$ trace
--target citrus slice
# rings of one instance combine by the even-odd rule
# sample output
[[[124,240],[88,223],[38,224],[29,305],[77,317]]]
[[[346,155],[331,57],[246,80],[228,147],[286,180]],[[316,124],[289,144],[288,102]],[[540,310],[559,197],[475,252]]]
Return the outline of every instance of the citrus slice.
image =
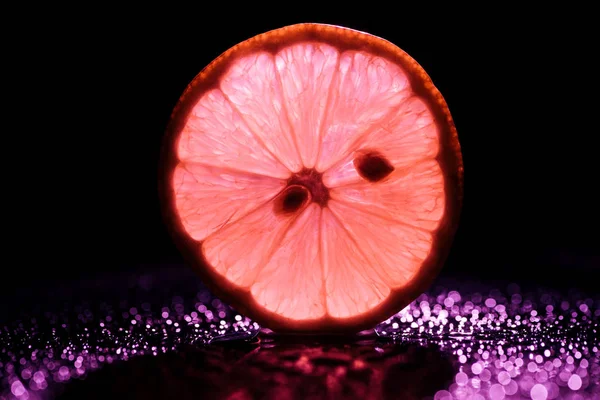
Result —
[[[166,138],[161,189],[167,219],[177,243],[209,287],[235,308],[273,330],[300,332],[348,332],[370,327],[401,310],[430,285],[443,263],[456,228],[462,199],[462,160],[456,131],[447,104],[422,67],[402,50],[382,38],[346,28],[319,24],[297,24],[261,34],[232,47],[203,69],[185,90],[173,112]]]

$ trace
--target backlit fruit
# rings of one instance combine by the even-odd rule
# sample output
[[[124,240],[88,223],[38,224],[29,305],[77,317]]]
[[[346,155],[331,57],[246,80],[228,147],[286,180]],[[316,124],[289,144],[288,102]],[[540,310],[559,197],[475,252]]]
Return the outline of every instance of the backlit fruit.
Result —
[[[346,28],[317,24],[298,24],[261,34],[230,48],[201,71],[185,90],[172,115],[163,150],[161,189],[166,219],[178,244],[209,288],[235,308],[269,328],[280,331],[321,333],[350,332],[370,327],[398,312],[429,286],[444,262],[458,222],[462,196],[462,161],[456,130],[444,99],[419,64],[395,45],[378,37]]]

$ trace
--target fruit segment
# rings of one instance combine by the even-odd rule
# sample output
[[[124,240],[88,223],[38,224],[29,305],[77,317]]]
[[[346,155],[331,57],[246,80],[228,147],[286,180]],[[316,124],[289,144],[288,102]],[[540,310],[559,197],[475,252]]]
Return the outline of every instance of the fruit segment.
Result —
[[[248,126],[267,150],[291,171],[296,172],[302,168],[300,156],[288,119],[284,103],[282,88],[273,56],[269,53],[263,52],[242,58],[236,62],[222,79],[220,87],[231,103],[240,112]]]
[[[362,180],[358,180],[343,186],[330,189],[331,198],[347,204],[357,211],[365,211],[370,214],[387,220],[387,224],[402,224],[431,232],[437,228],[443,216],[445,207],[445,198],[443,174],[437,161],[430,159],[423,160],[412,166],[394,170],[391,175],[384,180],[375,184]]]
[[[370,268],[363,267],[363,274],[376,282],[375,275],[391,288],[398,288],[404,285],[414,276],[429,253],[432,242],[432,234],[421,229],[389,220],[367,212],[368,208],[363,205],[353,207],[341,202],[333,200],[328,204],[331,211],[343,225],[347,235],[353,242],[358,251],[369,256],[367,260],[362,263]]]
[[[281,178],[288,178],[291,172],[266,150],[249,128],[240,115],[220,90],[213,90],[203,95],[191,112],[183,129],[178,142],[177,153],[180,162],[193,162],[213,166],[226,167],[230,169]]]
[[[412,93],[407,76],[399,67],[382,58],[361,52],[351,51],[341,53],[337,73],[329,90],[330,103],[324,131],[321,137],[321,146],[318,160],[316,166],[317,170],[324,171],[347,155],[357,140],[379,126],[381,122],[397,111],[398,106]]]
[[[319,136],[322,131],[332,79],[337,70],[338,52],[335,48],[324,44],[316,43],[308,43],[291,46],[280,51],[275,57],[277,70],[281,79],[288,116],[293,130],[304,167],[314,168],[319,147]]]
[[[323,293],[323,269],[320,257],[320,246],[319,223],[322,210],[317,204],[311,203],[297,218],[280,242],[278,247],[258,274],[256,281],[252,286],[251,292],[255,300],[266,309],[288,318],[295,319],[315,319],[321,317],[325,314],[325,307]]]
[[[195,163],[181,163],[176,167],[173,178],[176,206],[179,212],[181,222],[192,239],[200,241],[226,225],[234,222],[271,199],[284,188],[285,182],[279,179],[235,171],[231,171],[225,168],[208,166]],[[252,196],[247,195],[251,192]]]
[[[256,280],[256,276],[277,250],[296,216],[295,215],[285,216],[276,215],[273,211],[273,205],[269,202],[234,223],[227,225],[210,236],[202,243],[201,249],[208,263],[217,270],[216,271],[238,287],[249,288]],[[282,266],[281,273],[288,274]],[[279,291],[283,288],[273,288]]]
[[[373,149],[380,153],[397,169],[406,168],[422,160],[435,158],[439,151],[439,144],[438,133],[433,116],[422,99],[414,96],[404,100],[395,112],[384,119],[357,140],[349,150],[347,155],[339,162],[324,173],[323,180],[326,186],[333,188],[355,182],[364,181],[357,172],[353,161],[361,152]],[[442,172],[438,168],[442,180]]]
[[[376,148],[397,168],[402,168],[410,166],[423,159],[434,159],[439,153],[439,135],[433,116],[427,106],[421,98],[413,96],[404,100],[396,111],[378,124],[366,135],[362,136],[356,147],[360,149]]]
[[[381,303],[390,294],[390,289],[384,281],[384,276],[377,270],[378,266],[371,260],[372,254],[364,252],[360,241],[362,237],[355,236],[345,225],[338,215],[334,214],[330,208],[324,208],[322,213],[321,228],[322,246],[327,310],[329,315],[335,318],[346,318],[366,312]]]

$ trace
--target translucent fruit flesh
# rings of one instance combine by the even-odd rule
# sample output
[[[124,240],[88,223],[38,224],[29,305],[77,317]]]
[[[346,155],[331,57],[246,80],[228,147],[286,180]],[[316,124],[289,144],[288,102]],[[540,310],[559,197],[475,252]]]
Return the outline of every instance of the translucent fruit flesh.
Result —
[[[372,313],[381,318],[394,307],[382,307],[395,297],[402,298],[396,306],[405,306],[416,288],[415,281],[430,260],[432,251],[438,252],[439,230],[446,225],[448,203],[456,209],[448,183],[458,172],[449,173],[443,169],[460,163],[446,163],[441,155],[451,123],[432,111],[431,99],[415,91],[414,76],[403,66],[378,52],[337,46],[334,40],[312,36],[285,44],[285,33],[282,29],[277,50],[251,42],[244,51],[230,56],[226,65],[210,85],[203,86],[188,105],[173,136],[172,149],[175,155],[169,182],[172,193],[172,209],[189,241],[213,279],[232,304],[267,323],[270,318],[277,327],[305,330],[333,329],[337,326],[357,327]],[[341,28],[303,25],[304,29],[331,29],[341,35],[357,35],[353,40],[385,41],[379,38]],[[412,293],[401,296],[406,287]]]

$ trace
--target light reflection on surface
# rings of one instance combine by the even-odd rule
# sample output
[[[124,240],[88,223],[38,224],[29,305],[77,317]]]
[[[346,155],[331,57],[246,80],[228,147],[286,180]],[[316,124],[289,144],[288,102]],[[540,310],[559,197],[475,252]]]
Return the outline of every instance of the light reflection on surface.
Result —
[[[456,375],[449,387],[435,393],[435,399],[490,399],[494,400],[518,398],[545,399],[594,399],[600,397],[599,383],[600,369],[598,362],[598,321],[600,313],[597,299],[585,298],[575,293],[569,298],[547,292],[522,294],[518,285],[510,284],[506,291],[492,290],[487,293],[474,292],[442,291],[436,296],[424,294],[399,314],[379,326],[377,330],[381,336],[420,342],[434,343],[453,354],[456,360]]]
[[[448,282],[422,295],[405,309],[370,332],[334,343],[323,343],[318,340],[294,342],[266,331],[259,335],[259,326],[229,308],[192,280],[191,287],[178,291],[191,296],[150,289],[135,293],[134,299],[72,304],[51,312],[41,312],[2,327],[0,333],[0,399],[50,399],[68,391],[75,381],[81,391],[95,375],[90,372],[122,365],[143,370],[153,363],[170,368],[173,354],[195,362],[196,376],[212,376],[213,392],[224,386],[236,391],[218,394],[248,399],[260,393],[281,398],[297,398],[313,381],[318,398],[389,398],[472,399],[600,399],[600,376],[598,326],[600,315],[599,299],[587,297],[577,292],[562,294],[546,291],[524,292],[515,284],[494,288]],[[217,358],[220,374],[211,375],[214,366],[207,361]],[[166,390],[181,390],[181,383],[176,389],[165,384]],[[237,386],[230,383],[233,376],[237,376]],[[143,366],[134,359],[146,360]]]

